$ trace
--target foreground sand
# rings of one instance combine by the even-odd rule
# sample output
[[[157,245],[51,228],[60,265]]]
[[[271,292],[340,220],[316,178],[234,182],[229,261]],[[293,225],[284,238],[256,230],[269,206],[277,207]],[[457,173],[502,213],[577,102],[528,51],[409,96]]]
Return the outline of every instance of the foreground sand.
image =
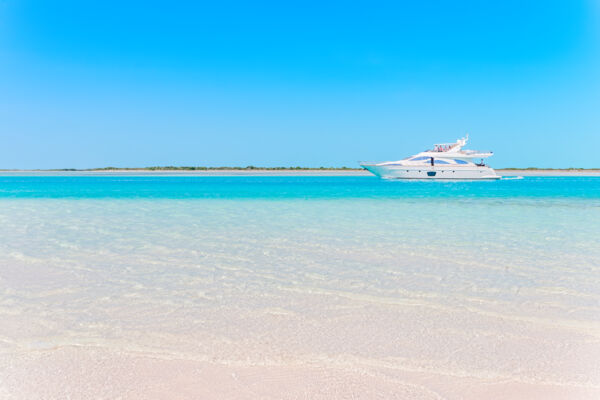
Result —
[[[0,396],[4,399],[92,399],[100,398],[117,399],[414,399],[418,400],[441,399],[600,399],[600,388],[585,388],[552,384],[530,384],[519,382],[477,379],[458,375],[445,375],[398,369],[374,368],[357,364],[353,370],[316,365],[312,367],[287,365],[269,365],[263,366],[229,365],[182,359],[168,359],[144,355],[121,353],[95,347],[65,347],[33,353],[16,360],[0,360],[0,369],[6,371],[0,383]]]

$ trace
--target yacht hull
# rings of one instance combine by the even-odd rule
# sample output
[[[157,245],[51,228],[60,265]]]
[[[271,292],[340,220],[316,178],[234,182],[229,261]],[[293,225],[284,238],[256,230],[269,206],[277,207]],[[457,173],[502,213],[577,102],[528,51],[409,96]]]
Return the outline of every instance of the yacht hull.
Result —
[[[375,175],[385,179],[409,179],[432,180],[494,180],[502,178],[491,168],[486,166],[413,166],[391,165],[361,164],[361,166]]]

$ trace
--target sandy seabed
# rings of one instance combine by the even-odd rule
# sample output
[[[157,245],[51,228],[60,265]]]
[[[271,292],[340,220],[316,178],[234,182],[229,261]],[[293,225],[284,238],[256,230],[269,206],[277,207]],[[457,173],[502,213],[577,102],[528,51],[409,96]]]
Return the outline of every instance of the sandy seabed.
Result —
[[[432,197],[384,198],[263,199],[7,198],[0,201],[0,270],[0,399],[464,399],[560,399],[591,400],[600,398],[600,234],[598,197],[564,196],[493,198]],[[595,179],[588,179],[566,188],[594,188]],[[503,184],[528,187],[526,180],[507,180]],[[557,185],[552,179],[540,180],[539,185]]]

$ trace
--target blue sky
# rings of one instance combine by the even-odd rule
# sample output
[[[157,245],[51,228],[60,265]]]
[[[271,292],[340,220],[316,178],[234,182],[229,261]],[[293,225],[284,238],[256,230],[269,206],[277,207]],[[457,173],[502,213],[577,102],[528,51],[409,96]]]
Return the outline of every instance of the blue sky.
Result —
[[[469,131],[471,148],[495,151],[489,162],[493,167],[600,167],[600,4],[596,1],[471,1],[235,2],[104,1],[100,2],[0,0],[0,168],[74,168],[165,165],[355,166],[358,160],[395,160],[420,151],[438,141],[452,141]]]

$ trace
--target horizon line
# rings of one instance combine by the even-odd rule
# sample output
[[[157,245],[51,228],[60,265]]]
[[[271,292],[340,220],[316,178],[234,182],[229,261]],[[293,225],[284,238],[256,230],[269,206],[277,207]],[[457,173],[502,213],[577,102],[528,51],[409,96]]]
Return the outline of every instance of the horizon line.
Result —
[[[229,171],[252,170],[273,171],[292,170],[297,171],[306,170],[317,171],[322,170],[361,171],[365,168],[345,167],[347,166],[337,167],[304,167],[300,166],[278,167],[263,167],[250,165],[245,167],[239,166],[221,166],[217,167],[199,166],[160,166],[138,167],[115,167],[77,168],[22,169],[17,168],[13,169],[0,168],[0,172],[82,172],[105,171]],[[546,170],[553,171],[595,171],[600,170],[600,167],[587,168],[575,167],[560,168],[544,167],[501,167],[494,170],[537,170],[542,171]]]

